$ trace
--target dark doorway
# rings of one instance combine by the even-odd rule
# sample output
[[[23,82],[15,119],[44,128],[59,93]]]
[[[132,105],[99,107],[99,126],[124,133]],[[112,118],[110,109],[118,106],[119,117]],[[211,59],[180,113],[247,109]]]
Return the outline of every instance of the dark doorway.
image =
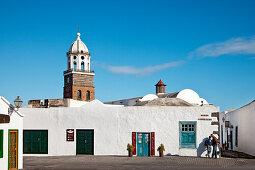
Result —
[[[229,140],[228,129],[227,132],[227,151],[229,148]]]
[[[76,130],[76,154],[86,154],[93,155],[94,153],[94,130]]]
[[[230,132],[230,138],[231,150],[233,150],[233,138],[232,129]]]

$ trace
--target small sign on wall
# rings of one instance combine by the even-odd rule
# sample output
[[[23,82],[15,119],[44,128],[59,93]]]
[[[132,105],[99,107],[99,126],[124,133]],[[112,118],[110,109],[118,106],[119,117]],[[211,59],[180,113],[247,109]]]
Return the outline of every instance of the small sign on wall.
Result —
[[[66,132],[66,141],[74,141],[74,129],[67,129]]]

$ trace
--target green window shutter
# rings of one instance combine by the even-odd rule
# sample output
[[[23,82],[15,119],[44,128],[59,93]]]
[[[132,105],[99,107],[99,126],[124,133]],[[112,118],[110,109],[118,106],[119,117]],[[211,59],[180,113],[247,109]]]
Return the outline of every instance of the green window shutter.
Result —
[[[180,129],[179,127],[180,131],[180,141],[179,139],[180,143],[180,148],[196,148],[196,122],[195,122],[184,121],[179,123]]]
[[[196,143],[195,138],[195,133],[193,132],[182,132],[181,135],[181,146],[184,147],[191,148],[195,148],[195,141]]]
[[[3,130],[0,130],[0,158],[3,158]]]

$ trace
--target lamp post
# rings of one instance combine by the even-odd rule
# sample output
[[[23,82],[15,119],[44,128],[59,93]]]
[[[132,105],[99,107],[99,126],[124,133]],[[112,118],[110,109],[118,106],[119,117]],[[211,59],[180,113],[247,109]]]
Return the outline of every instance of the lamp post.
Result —
[[[20,96],[16,96],[18,97],[14,100],[14,104],[18,111],[18,108],[20,108],[23,102],[20,98]]]

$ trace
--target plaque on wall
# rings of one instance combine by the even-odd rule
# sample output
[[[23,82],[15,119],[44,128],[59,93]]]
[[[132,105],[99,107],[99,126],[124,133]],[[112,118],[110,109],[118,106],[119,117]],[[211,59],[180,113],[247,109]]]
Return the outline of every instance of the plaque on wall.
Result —
[[[9,115],[1,114],[0,115],[0,123],[9,123],[10,121],[10,116]]]
[[[66,141],[74,141],[74,129],[67,129],[66,132]]]

